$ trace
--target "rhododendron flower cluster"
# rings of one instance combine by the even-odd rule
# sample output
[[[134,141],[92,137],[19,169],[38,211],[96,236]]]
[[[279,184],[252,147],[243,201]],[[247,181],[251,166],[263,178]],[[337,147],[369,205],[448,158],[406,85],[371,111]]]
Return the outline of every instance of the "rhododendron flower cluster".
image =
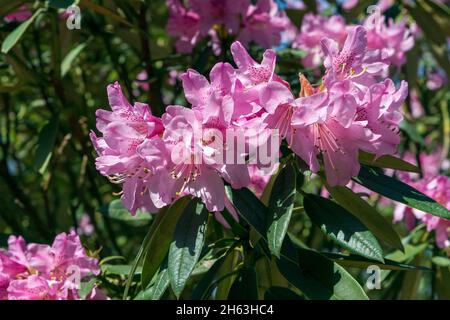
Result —
[[[56,236],[52,246],[41,244],[31,243],[27,245],[23,237],[9,236],[7,251],[0,248],[0,299],[19,300],[72,300],[80,298],[78,292],[80,285],[79,281],[100,273],[97,259],[87,256],[76,233],[72,231],[68,234],[63,233]],[[87,298],[92,299],[103,299],[107,298],[95,287]]]
[[[416,223],[416,218],[426,225],[428,232],[434,231],[437,245],[441,248],[450,248],[450,220],[444,219],[401,204],[396,204],[396,207],[394,215],[394,221],[398,221],[405,220],[408,227],[412,229]],[[415,181],[410,179],[405,181],[406,182],[421,192],[427,195],[448,209],[450,209],[450,177],[437,175]]]
[[[114,182],[123,184],[123,204],[134,214],[140,207],[154,213],[181,196],[189,194],[202,199],[209,211],[221,212],[227,204],[225,198],[224,181],[234,188],[248,187],[251,181],[249,171],[253,173],[267,165],[273,170],[274,161],[263,161],[261,151],[270,149],[268,160],[279,157],[279,145],[283,140],[315,173],[324,168],[329,185],[344,185],[359,172],[358,152],[362,150],[378,155],[394,154],[399,141],[398,124],[403,119],[399,109],[407,94],[407,84],[402,81],[397,87],[390,78],[378,82],[386,66],[385,62],[376,59],[368,49],[366,28],[359,26],[349,27],[343,45],[329,38],[321,39],[326,71],[321,86],[313,87],[304,76],[300,76],[301,88],[300,97],[295,98],[288,83],[275,73],[276,55],[273,50],[266,50],[261,63],[255,62],[240,42],[232,43],[231,50],[236,67],[219,61],[212,69],[208,79],[194,70],[189,70],[180,76],[185,96],[191,107],[168,106],[164,115],[160,118],[153,116],[148,105],[139,103],[132,106],[123,95],[118,82],[107,87],[111,111],[97,110],[97,128],[104,136],[98,137],[92,132],[91,137],[99,156],[96,161],[97,169]],[[241,147],[235,141],[236,137],[243,138]]]
[[[410,50],[414,45],[414,39],[411,31],[407,26],[405,21],[394,22],[393,20],[386,21],[385,17],[376,12],[366,18],[363,24],[367,33],[367,55],[372,59],[383,62],[387,65],[391,64],[397,67],[402,66],[406,61],[406,52]],[[322,38],[329,38],[337,42],[339,46],[342,46],[350,29],[355,26],[347,26],[343,17],[336,15],[329,17],[321,16],[308,13],[303,20],[300,32],[293,42],[292,46],[305,51],[306,55],[302,60],[303,64],[310,69],[321,65],[325,57],[320,45]]]
[[[418,174],[402,172],[398,174],[402,181],[406,183],[435,200],[446,208],[450,208],[450,178],[439,174],[441,169],[448,169],[449,164],[448,159],[443,160],[442,154],[443,150],[439,146],[432,154],[421,153],[418,158],[422,172],[423,177],[421,179]],[[435,231],[437,245],[441,248],[450,248],[450,220],[444,219],[421,211],[413,208],[408,207],[400,203],[395,203],[394,222],[404,221],[409,229],[413,229],[418,220],[425,224],[429,232]],[[411,163],[417,163],[416,157],[410,153],[406,153],[404,159]]]
[[[220,38],[224,33],[228,35],[233,35],[240,41],[245,44],[254,42],[266,48],[279,44],[281,38],[280,34],[290,23],[290,21],[273,0],[259,0],[254,4],[249,0],[191,0],[187,1],[187,6],[182,0],[167,0],[167,4],[169,9],[169,19],[167,25],[167,30],[168,34],[177,38],[176,45],[177,52],[188,53],[192,51],[193,47],[206,37],[210,38],[214,50],[218,55],[220,52]]]

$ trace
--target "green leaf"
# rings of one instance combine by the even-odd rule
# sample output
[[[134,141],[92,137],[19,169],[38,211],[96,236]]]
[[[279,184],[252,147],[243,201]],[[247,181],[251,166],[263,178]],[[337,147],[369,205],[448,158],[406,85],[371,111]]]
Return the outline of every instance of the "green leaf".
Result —
[[[357,218],[379,239],[383,241],[387,244],[395,248],[403,251],[404,248],[400,238],[390,222],[385,219],[379,212],[351,190],[344,186],[331,187],[327,184],[325,184],[326,188],[334,199],[336,201],[344,208],[351,213]]]
[[[304,300],[304,299],[291,290],[287,288],[278,286],[273,286],[269,288],[265,292],[264,296],[264,300]]]
[[[186,197],[177,201],[164,211],[159,213],[152,225],[151,231],[151,235],[145,248],[144,255],[145,253],[141,283],[142,287],[146,288],[163,262],[169,250],[176,224],[190,200],[190,198]]]
[[[388,254],[386,257],[387,259],[392,260],[398,262],[406,262],[412,260],[415,256],[423,251],[428,246],[427,242],[417,246],[409,245],[405,245],[405,252],[398,251],[398,250]]]
[[[147,222],[152,220],[152,215],[147,212],[143,212],[139,209],[134,216],[126,209],[124,207],[121,199],[116,199],[110,202],[108,206],[106,212],[109,217],[116,220],[127,222]]]
[[[284,255],[277,263],[279,270],[284,277],[310,299],[329,300],[367,300],[368,298],[363,289],[355,279],[343,268],[315,251],[303,249],[297,249],[298,257],[296,260],[287,259]]]
[[[417,298],[420,284],[422,281],[422,270],[415,270],[413,271],[406,272],[402,281],[402,287],[399,293],[398,300],[416,300]],[[420,264],[423,259],[422,253],[413,258],[413,263]]]
[[[427,267],[411,265],[397,262],[389,259],[385,259],[384,263],[354,255],[346,255],[335,253],[321,253],[326,257],[336,262],[344,267],[348,267],[364,269],[371,265],[376,265],[385,270],[430,270]]]
[[[374,154],[369,153],[360,151],[359,156],[359,162],[366,165],[374,167],[384,168],[388,168],[398,170],[410,172],[420,173],[420,169],[416,166],[401,159],[389,155],[385,155],[377,158]]]
[[[355,181],[373,191],[393,200],[406,204],[406,205],[445,219],[450,219],[450,211],[432,199],[410,186],[394,178],[385,175],[370,168],[362,166],[360,171],[358,177],[354,178]]]
[[[201,300],[206,299],[210,296],[211,292],[211,284],[216,276],[219,270],[225,262],[227,255],[224,255],[215,261],[214,263],[210,268],[205,274],[200,281],[196,286],[191,296],[191,300]]]
[[[7,54],[14,46],[20,39],[26,31],[27,29],[33,22],[44,10],[43,8],[40,8],[28,19],[22,23],[8,35],[5,39],[2,44],[1,51],[2,53]]]
[[[191,201],[186,208],[177,223],[172,241],[170,245],[168,260],[168,266],[170,283],[175,295],[179,298],[192,271],[197,263],[204,244],[206,227],[208,217],[208,213],[203,204],[196,201]]]
[[[256,273],[254,268],[249,267],[245,267],[240,270],[238,275],[235,280],[231,288],[228,296],[228,300],[258,300],[258,290]]]
[[[58,132],[59,122],[58,118],[53,118],[42,128],[39,134],[37,147],[35,155],[35,166],[38,170],[40,174],[44,174],[50,161]]]
[[[320,227],[321,229],[329,238],[348,250],[352,253],[360,255],[367,258],[383,262],[383,257],[382,250],[378,242],[371,232],[356,218],[342,207],[333,201],[311,194],[304,195],[304,207],[306,212],[311,219],[313,223]]]
[[[86,46],[88,42],[84,42],[84,43],[79,44],[70,51],[69,52],[64,58],[61,64],[61,77],[64,77],[70,69],[73,63],[78,56],[81,52]]]
[[[116,264],[118,265],[108,264],[102,264],[101,267],[102,273],[106,273],[118,275],[129,275],[131,270],[132,270],[132,265]],[[142,269],[138,267],[135,272],[135,274],[140,274],[142,271]]]
[[[436,265],[440,267],[450,267],[450,259],[445,257],[436,256],[432,258],[432,262]]]
[[[94,288],[96,284],[96,278],[92,278],[87,282],[82,282],[80,283],[80,287],[78,291],[78,294],[81,300],[85,300],[92,291]]]
[[[156,274],[151,286],[141,292],[136,296],[135,300],[159,300],[168,288],[169,284],[169,279],[167,265],[157,274]]]
[[[233,189],[229,186],[226,186],[226,193],[229,199],[234,206],[245,221],[250,225],[258,232],[260,236],[264,237],[266,236],[267,222],[267,209],[264,205],[250,190],[246,188],[240,189]]]
[[[425,1],[419,0],[413,5],[408,4],[404,6],[425,34],[425,39],[429,44],[429,48],[437,61],[446,72],[448,74],[450,74],[450,63],[448,57],[449,52],[446,43],[446,38],[450,36],[450,16],[448,8],[436,4],[432,1]]]
[[[219,269],[217,273],[217,278],[222,280],[217,283],[217,288],[214,294],[214,298],[218,300],[226,300],[229,294],[229,292],[236,276],[236,274],[232,272],[238,268],[239,261],[241,257],[241,252],[236,249],[230,251],[225,258],[225,260],[222,265]]]
[[[269,248],[276,257],[279,257],[284,238],[286,234],[291,217],[294,206],[296,190],[296,171],[292,164],[288,163],[281,171],[275,180],[271,195],[269,202],[269,226],[267,232],[267,237]]]
[[[169,210],[173,210],[181,214],[182,210],[176,210],[173,208],[183,207],[186,203],[190,201],[190,197],[185,197],[178,200],[169,207],[166,207],[160,210],[157,217],[153,223],[149,231],[146,235],[139,250],[133,263],[132,268],[128,277],[124,291],[123,300],[126,300],[128,297],[129,290],[131,286],[133,278],[138,267],[140,263],[145,256],[149,247],[149,243],[151,243],[154,238],[155,231],[159,226],[161,222],[162,216]],[[157,262],[157,268],[155,271],[159,268],[159,266],[163,261],[166,254],[167,250],[166,250],[161,260]],[[154,256],[159,257],[159,255],[157,254]],[[144,288],[147,286],[143,286]]]
[[[166,268],[159,273],[154,286],[153,285],[153,289],[152,300],[157,300],[161,299],[162,296],[169,286],[169,281],[170,283],[169,276],[169,270]]]
[[[423,5],[418,2],[414,5],[405,5],[405,6],[411,15],[425,34],[426,38],[437,44],[441,44],[445,43],[446,39],[446,30],[440,26],[439,21],[435,20],[433,15],[433,19],[430,19],[430,12],[427,12]]]

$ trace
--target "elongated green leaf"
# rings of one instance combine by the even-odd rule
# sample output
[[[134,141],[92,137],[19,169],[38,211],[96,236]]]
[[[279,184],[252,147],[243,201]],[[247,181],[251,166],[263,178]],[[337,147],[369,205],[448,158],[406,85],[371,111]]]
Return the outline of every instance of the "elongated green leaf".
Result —
[[[257,279],[255,269],[250,267],[246,267],[241,269],[230,290],[228,297],[229,300],[258,300]]]
[[[118,265],[110,264],[103,264],[101,267],[102,273],[106,273],[118,275],[129,275],[132,268],[132,265],[117,264]],[[135,272],[136,275],[141,274],[142,270],[142,268],[138,267]]]
[[[425,15],[432,16],[434,21],[439,25],[439,30],[444,32],[445,37],[450,37],[450,9],[447,5],[439,3],[434,0],[417,0],[417,4],[425,14]]]
[[[124,291],[123,300],[126,300],[128,297],[129,290],[131,286],[134,275],[140,264],[142,260],[145,256],[147,252],[149,247],[149,243],[152,242],[153,237],[161,222],[161,220],[165,213],[169,210],[173,210],[181,214],[182,210],[179,211],[173,208],[176,207],[183,207],[190,201],[190,197],[185,197],[178,200],[173,204],[170,207],[166,207],[160,210],[157,217],[145,237],[134,261],[128,277]],[[166,250],[161,260],[155,259],[154,262],[157,266],[155,272],[159,267],[163,260],[166,254],[167,250]],[[154,256],[159,257],[157,254]],[[144,288],[147,286],[143,286]]]
[[[446,43],[446,39],[449,35],[449,19],[448,10],[441,10],[444,6],[440,7],[438,6],[428,5],[433,1],[418,1],[413,5],[405,5],[405,7],[425,34],[425,40],[429,43],[429,47],[436,60],[447,73],[450,74],[450,63],[448,57],[449,52]],[[430,17],[434,17],[431,20]]]
[[[450,211],[432,199],[410,186],[394,178],[385,175],[370,168],[362,166],[359,174],[357,178],[354,178],[355,181],[373,191],[393,200],[406,204],[406,205],[445,219],[450,219]]]
[[[169,285],[169,281],[167,265],[155,275],[155,278],[150,286],[138,294],[135,298],[135,300],[159,300],[164,293],[167,289]]]
[[[169,272],[167,267],[161,270],[157,275],[156,281],[155,282],[152,288],[153,288],[151,299],[154,300],[159,300],[167,289],[169,285],[170,280],[169,279]]]
[[[215,261],[214,263],[196,286],[191,296],[191,300],[200,300],[207,299],[211,293],[211,284],[216,276],[219,270],[223,264],[226,259],[226,254]]]
[[[418,291],[421,281],[423,272],[420,270],[413,270],[415,271],[410,271],[406,273],[403,279],[402,287],[399,293],[399,300],[413,300],[417,299]],[[421,253],[413,259],[413,263],[419,264],[422,263],[423,257]]]
[[[151,235],[147,244],[146,245],[144,255],[145,253],[141,283],[142,287],[146,288],[164,260],[168,252],[177,221],[190,201],[190,198],[186,197],[179,200],[173,204],[167,209],[157,215],[156,219],[152,225],[151,231]]]
[[[310,299],[329,300],[367,300],[368,298],[363,289],[355,279],[342,267],[318,253],[310,250],[302,249],[297,249],[298,257],[296,261],[293,261],[284,257],[277,261],[277,265],[282,275],[293,285],[297,288]]]
[[[410,245],[405,245],[405,252],[397,251],[395,251],[386,255],[386,258],[397,262],[406,262],[411,260],[418,254],[422,252],[425,250],[428,244],[424,243],[416,246]]]
[[[383,241],[387,244],[395,248],[403,251],[404,249],[400,238],[397,233],[393,228],[392,224],[385,219],[379,212],[351,190],[344,186],[329,187],[326,183],[326,188],[335,200],[344,208],[356,217],[379,239]]]
[[[439,22],[434,19],[430,19],[430,15],[419,2],[415,5],[404,5],[422,30],[426,35],[428,39],[437,44],[441,44],[445,43],[446,36],[446,32],[439,24]]]
[[[204,244],[206,227],[208,217],[208,213],[203,204],[196,201],[191,201],[184,211],[177,223],[172,241],[170,245],[168,260],[169,277],[171,286],[176,296],[180,296],[190,275],[199,259],[202,248]]]
[[[432,262],[436,265],[442,267],[450,267],[450,259],[445,257],[437,256],[436,256],[432,258]]]
[[[264,205],[250,190],[246,188],[240,189],[233,189],[226,185],[226,193],[232,204],[234,205],[238,212],[248,224],[252,226],[259,234],[260,236],[264,237],[266,236],[267,222],[267,209]]]
[[[51,158],[52,154],[58,131],[59,124],[59,120],[57,118],[53,118],[42,128],[39,134],[37,147],[35,157],[35,165],[38,170],[40,174],[43,174],[46,170]]]
[[[8,35],[2,43],[1,52],[6,54],[7,53],[13,48],[36,18],[37,17],[45,10],[41,8],[34,13],[33,16],[28,19],[22,23]]]
[[[374,154],[369,153],[360,151],[359,156],[359,162],[363,164],[375,167],[383,168],[387,168],[404,171],[411,172],[420,173],[420,169],[416,166],[401,159],[389,155],[385,155],[377,158]]]
[[[355,217],[338,204],[332,201],[312,194],[309,194],[304,197],[304,207],[306,212],[311,219],[313,223],[320,227],[321,229],[329,238],[348,250],[352,253],[357,254],[372,259],[383,262],[383,257],[382,250],[378,242],[371,232]]]
[[[326,257],[336,262],[342,266],[347,267],[352,267],[356,268],[365,269],[371,265],[376,265],[385,270],[430,270],[427,267],[411,265],[397,262],[389,259],[385,259],[384,263],[354,255],[346,255],[335,253],[321,253]]]
[[[288,228],[294,206],[296,190],[296,171],[292,164],[288,163],[279,174],[274,184],[269,202],[269,226],[267,232],[267,237],[269,248],[275,256],[279,257],[282,244]]]
[[[217,278],[220,278],[221,280],[217,285],[217,289],[214,295],[215,299],[219,300],[223,300],[227,299],[230,290],[235,278],[236,278],[236,274],[230,274],[238,267],[238,263],[241,256],[241,254],[238,250],[234,249],[225,257],[225,260],[222,265],[219,269],[217,273]]]
[[[86,47],[87,43],[85,42],[79,44],[70,51],[69,52],[64,58],[61,64],[61,77],[64,77],[70,69],[73,63],[78,56],[85,47]]]

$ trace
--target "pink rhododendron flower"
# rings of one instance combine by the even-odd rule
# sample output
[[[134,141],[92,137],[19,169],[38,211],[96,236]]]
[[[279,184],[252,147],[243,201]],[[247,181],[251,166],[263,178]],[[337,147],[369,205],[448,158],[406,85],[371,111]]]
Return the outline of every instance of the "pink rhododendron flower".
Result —
[[[437,245],[441,248],[446,248],[450,247],[450,220],[444,219],[400,204],[398,204],[394,213],[394,221],[400,221],[405,219],[410,228],[414,226],[414,218],[422,221],[427,227],[427,232],[435,231],[435,237]],[[450,178],[445,176],[434,176],[416,181],[408,180],[405,181],[413,187],[435,200],[448,209],[450,209]]]
[[[410,50],[414,45],[414,39],[404,20],[397,23],[390,19],[386,25],[385,21],[385,17],[378,13],[374,13],[365,20],[364,25],[367,31],[367,38],[368,48],[371,50],[381,50],[385,55],[385,59],[390,63],[398,67],[402,66],[406,61],[406,52]]]
[[[19,300],[68,300],[79,299],[78,293],[79,285],[76,281],[81,281],[86,278],[100,273],[97,259],[87,256],[78,236],[74,231],[68,234],[63,233],[58,235],[51,246],[32,243],[27,245],[22,237],[11,236],[8,241],[8,250],[0,249],[0,299]]]
[[[269,173],[264,170],[262,170],[256,165],[249,165],[250,181],[249,188],[253,190],[254,191],[256,195],[260,197],[263,193],[271,177],[278,169],[279,165],[278,164],[274,167],[274,171],[270,172]]]
[[[136,78],[136,83],[138,87],[144,91],[148,91],[150,88],[150,84],[149,86],[147,72],[144,70],[139,73]]]
[[[377,138],[370,130],[366,128],[363,121],[348,120],[351,114],[347,112],[346,116],[334,115],[329,110],[330,105],[335,104],[339,104],[338,100],[345,96],[345,92],[334,91],[334,93],[321,92],[299,100],[299,105],[293,117],[292,123],[295,129],[294,136],[291,147],[305,162],[309,164],[312,171],[317,172],[320,168],[317,156],[320,155],[323,159],[328,183],[332,186],[347,184],[351,177],[357,175],[359,171],[358,153],[360,149],[370,152],[374,151],[373,143]],[[342,97],[334,97],[336,93]],[[340,90],[337,87],[332,90]],[[356,117],[356,109],[353,116]]]
[[[414,88],[410,91],[410,101],[411,115],[415,118],[419,118],[423,116],[424,114],[424,109],[420,100],[418,94],[417,90]]]
[[[414,45],[414,39],[411,31],[406,25],[404,21],[396,23],[390,19],[386,25],[384,16],[379,12],[375,12],[365,20],[363,24],[366,29],[367,47],[363,60],[375,70],[367,70],[372,72],[383,70],[385,76],[387,71],[387,65],[392,64],[399,67],[405,63],[406,59],[406,52],[410,50]],[[306,57],[302,59],[302,63],[309,68],[320,66],[323,60],[331,50],[332,52],[341,50],[348,35],[355,26],[347,26],[343,18],[335,15],[330,17],[318,16],[309,13],[304,16],[300,32],[293,43],[293,47],[306,51]],[[323,46],[322,40],[325,40],[334,44]]]
[[[165,174],[165,163],[162,159],[167,157],[164,144],[159,137],[163,131],[162,120],[152,115],[148,105],[139,103],[132,106],[123,95],[119,83],[108,86],[108,96],[112,112],[100,109],[96,111],[97,121],[97,129],[104,135],[100,139],[92,131],[91,138],[98,154],[96,161],[96,167],[102,174],[109,177],[112,182],[123,184],[123,202],[126,208],[134,214],[138,208],[145,208],[152,212],[156,212],[158,208],[166,204],[171,200],[163,196],[156,205],[148,195],[160,182],[160,174]]]
[[[197,44],[201,37],[200,34],[200,18],[199,14],[186,8],[183,4],[181,0],[167,0],[167,4],[169,9],[169,17],[166,28],[169,35],[176,37],[177,39],[175,46],[178,52],[183,53],[190,53],[195,45]]]
[[[246,10],[249,6],[250,2],[249,0],[189,0],[192,10],[198,14],[200,18],[200,30],[203,35],[207,35],[210,29],[217,25],[223,25],[226,31],[231,34],[235,34],[239,31],[240,23],[240,14]]]
[[[343,44],[346,38],[347,34],[345,20],[340,16],[333,16],[329,18],[322,16],[317,16],[311,13],[309,13],[304,16],[299,34],[293,43],[293,47],[299,49],[306,51],[306,57],[302,59],[302,63],[308,68],[314,68],[319,66],[322,64],[324,56],[320,42],[324,38],[330,38],[338,42],[339,46]]]
[[[331,186],[347,184],[351,177],[357,175],[359,170],[358,152],[362,150],[380,155],[394,153],[399,142],[398,125],[402,118],[398,110],[406,97],[408,87],[404,81],[398,90],[389,78],[384,83],[375,83],[372,73],[381,69],[366,61],[367,42],[365,29],[360,26],[349,29],[346,41],[340,50],[336,42],[328,38],[321,40],[326,57],[324,64],[327,69],[323,86],[314,90],[305,78],[301,78],[302,87],[300,99],[295,99],[288,89],[277,83],[269,83],[261,92],[261,103],[270,114],[266,120],[269,126],[278,128],[282,137],[286,138],[293,151],[309,164],[311,171],[316,172],[320,169],[319,156],[323,161],[328,182]]]
[[[184,2],[180,0],[166,0],[169,8],[169,18],[167,26],[168,34],[177,38],[175,46],[178,52],[185,53],[191,52],[194,46],[202,39],[208,37],[213,50],[216,55],[220,54],[221,46],[219,34],[233,35],[245,44],[254,42],[265,48],[280,44],[281,33],[291,24],[285,13],[279,10],[274,0],[259,0],[253,5],[250,0],[189,0]]]
[[[243,19],[241,26],[242,28],[237,38],[241,42],[245,45],[249,44],[250,42],[254,42],[265,48],[269,48],[280,43],[281,39],[281,32],[288,28],[290,24],[290,21],[284,13],[278,10],[277,4],[272,0],[259,0],[256,5],[252,5],[248,6],[247,12]]]
[[[350,10],[356,6],[357,5],[358,5],[359,0],[345,0],[342,5],[342,7],[346,10]]]
[[[447,78],[445,74],[446,73],[436,71],[429,74],[428,77],[426,84],[426,85],[428,89],[433,91],[438,90],[447,82]]]
[[[94,232],[95,231],[94,226],[91,221],[90,216],[87,214],[83,214],[79,222],[79,227],[78,225],[77,233],[81,235],[91,236]]]
[[[22,22],[26,20],[32,16],[33,15],[32,11],[29,10],[26,5],[23,5],[19,7],[17,11],[10,13],[4,17],[4,20],[7,22],[14,22],[12,21],[18,22]]]

